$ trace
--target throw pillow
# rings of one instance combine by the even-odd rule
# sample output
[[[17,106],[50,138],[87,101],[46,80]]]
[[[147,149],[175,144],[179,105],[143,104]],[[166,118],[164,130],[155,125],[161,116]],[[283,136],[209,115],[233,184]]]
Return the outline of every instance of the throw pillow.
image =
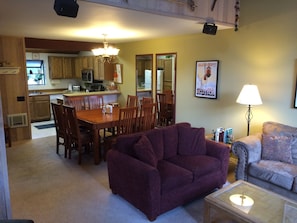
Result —
[[[179,127],[178,129],[179,131],[178,135],[179,133],[178,139],[179,137],[178,144],[178,153],[181,155],[205,155],[206,153],[206,146],[205,133],[205,129],[203,128],[199,128]]]
[[[291,149],[292,137],[287,136],[283,136],[267,135],[264,134],[262,138],[262,159],[267,160],[271,160],[284,162],[292,164],[293,162]]]
[[[158,161],[153,150],[153,148],[150,141],[149,140],[145,135],[142,135],[140,139],[139,139],[137,143],[135,143],[133,148],[136,156],[138,159],[154,167],[158,167],[157,166]]]

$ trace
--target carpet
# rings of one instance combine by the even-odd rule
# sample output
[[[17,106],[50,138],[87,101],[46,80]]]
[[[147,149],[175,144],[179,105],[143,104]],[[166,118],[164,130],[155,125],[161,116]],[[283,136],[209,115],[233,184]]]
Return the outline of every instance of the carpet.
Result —
[[[53,123],[49,123],[51,124],[46,124],[33,126],[40,130],[43,129],[51,128],[55,127],[55,124]]]
[[[109,186],[107,168],[106,162],[101,162],[100,165],[94,165],[92,154],[84,154],[82,158],[82,165],[77,165],[77,156],[74,152],[71,160],[64,158],[64,149],[60,148],[60,155],[56,155],[55,141],[55,136],[43,138],[14,143],[11,149],[7,150],[8,169],[12,212],[13,218],[22,218],[33,219],[35,223],[51,223],[55,222],[64,223],[121,223],[125,222],[134,223],[150,223],[146,216],[120,196],[112,194]],[[203,223],[203,210],[204,202],[203,197],[197,199],[186,205],[178,207],[159,216],[153,223],[166,223],[171,222],[194,223]]]

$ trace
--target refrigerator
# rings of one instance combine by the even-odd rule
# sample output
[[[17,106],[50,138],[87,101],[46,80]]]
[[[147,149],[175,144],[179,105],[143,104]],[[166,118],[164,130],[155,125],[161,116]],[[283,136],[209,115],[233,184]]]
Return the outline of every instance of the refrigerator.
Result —
[[[157,84],[157,88],[156,86],[157,93],[162,93],[163,91],[163,85],[164,71],[159,69],[157,71],[157,82],[156,80]]]
[[[151,89],[152,87],[152,71],[150,70],[145,70],[145,76],[144,85],[145,89]]]

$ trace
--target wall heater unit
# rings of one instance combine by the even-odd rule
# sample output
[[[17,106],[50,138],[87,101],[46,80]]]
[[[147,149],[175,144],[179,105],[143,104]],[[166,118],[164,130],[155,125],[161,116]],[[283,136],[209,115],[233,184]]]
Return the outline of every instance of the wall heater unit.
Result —
[[[10,128],[12,128],[23,127],[28,126],[27,113],[20,113],[18,114],[12,114],[8,115],[8,124]]]

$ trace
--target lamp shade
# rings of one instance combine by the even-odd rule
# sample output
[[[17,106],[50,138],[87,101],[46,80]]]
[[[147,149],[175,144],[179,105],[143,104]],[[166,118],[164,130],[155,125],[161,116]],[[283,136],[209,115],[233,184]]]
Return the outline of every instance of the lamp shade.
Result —
[[[237,103],[247,105],[258,105],[262,104],[262,102],[261,97],[259,93],[258,89],[259,88],[255,85],[246,84],[248,85],[244,85],[236,101]]]

